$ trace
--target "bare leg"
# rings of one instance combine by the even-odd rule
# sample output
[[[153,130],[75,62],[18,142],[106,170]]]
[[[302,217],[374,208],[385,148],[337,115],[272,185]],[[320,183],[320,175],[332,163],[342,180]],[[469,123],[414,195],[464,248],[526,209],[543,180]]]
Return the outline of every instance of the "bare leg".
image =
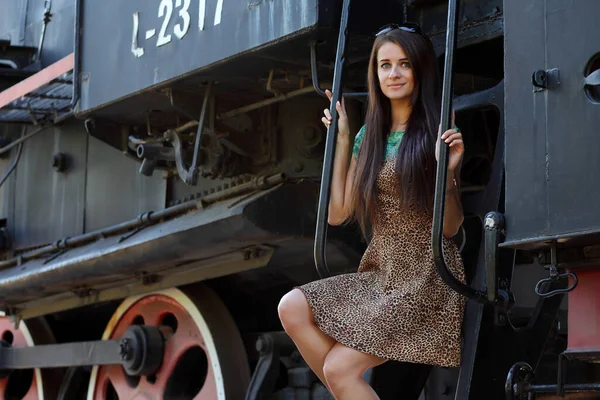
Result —
[[[324,384],[327,385],[323,372],[325,358],[330,351],[337,342],[333,339],[322,332],[316,325],[312,311],[303,293],[298,289],[294,289],[285,295],[280,302],[278,308],[280,319],[285,330],[296,345],[302,356],[310,367]]]
[[[337,343],[326,357],[324,365],[324,375],[330,390],[337,400],[378,400],[379,398],[375,392],[367,382],[362,377],[363,373],[368,369],[384,363],[387,360],[355,350],[341,344]]]

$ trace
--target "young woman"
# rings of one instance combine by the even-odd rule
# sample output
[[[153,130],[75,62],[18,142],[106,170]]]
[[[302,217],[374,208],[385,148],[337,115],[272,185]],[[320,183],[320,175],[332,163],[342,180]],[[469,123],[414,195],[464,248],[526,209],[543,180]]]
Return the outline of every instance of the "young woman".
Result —
[[[431,244],[432,214],[437,157],[436,144],[439,140],[441,88],[433,46],[416,25],[391,25],[377,34],[372,50],[368,73],[369,103],[364,125],[357,134],[351,147],[348,120],[343,102],[336,104],[339,121],[328,222],[334,226],[355,217],[365,233],[368,223],[372,229],[372,236],[357,273],[340,275],[307,284],[286,294],[278,309],[283,326],[308,364],[337,399],[348,400],[377,399],[377,395],[361,377],[366,370],[390,360],[445,366],[459,366],[461,351],[461,330],[465,299],[444,284],[435,268]],[[444,253],[449,268],[457,278],[464,282],[464,268],[457,248],[451,240],[464,220],[457,185],[458,173],[464,151],[461,132],[452,128],[440,136],[449,146],[448,180],[444,226]],[[326,108],[323,123],[328,127],[332,117]]]

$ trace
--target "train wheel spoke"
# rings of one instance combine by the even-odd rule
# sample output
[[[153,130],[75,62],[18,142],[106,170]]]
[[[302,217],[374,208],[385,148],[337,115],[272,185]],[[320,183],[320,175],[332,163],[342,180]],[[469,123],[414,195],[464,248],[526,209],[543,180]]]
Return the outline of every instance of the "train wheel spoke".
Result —
[[[176,289],[170,289],[164,291],[125,300],[117,310],[104,334],[102,339],[117,338],[121,337],[129,327],[135,324],[160,327],[165,337],[165,346],[162,365],[155,374],[136,378],[127,376],[121,366],[102,366],[93,368],[88,394],[88,400],[105,400],[122,399],[169,400],[179,399],[208,400],[234,398],[245,391],[249,376],[246,358],[241,339],[233,321],[221,316],[227,313],[216,295],[198,296],[196,292],[189,293]],[[239,353],[234,359],[227,358],[222,346],[215,345],[215,338],[220,339],[231,337],[229,346]],[[227,393],[234,393],[228,388],[227,381],[242,388],[233,396],[227,397]],[[211,313],[218,313],[219,318],[215,318]],[[103,388],[110,387],[112,392]]]

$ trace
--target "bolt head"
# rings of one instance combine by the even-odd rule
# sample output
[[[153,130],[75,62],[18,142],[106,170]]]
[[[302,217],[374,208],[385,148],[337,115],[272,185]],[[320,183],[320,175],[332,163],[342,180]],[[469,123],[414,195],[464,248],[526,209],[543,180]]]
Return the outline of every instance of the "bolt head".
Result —
[[[489,229],[493,229],[496,227],[496,223],[495,219],[491,217],[487,217],[485,220],[485,227]]]
[[[66,170],[67,166],[67,157],[64,153],[60,153],[60,152],[53,155],[52,163],[52,167],[58,172],[62,172]]]
[[[256,350],[261,353],[267,352],[269,350],[270,346],[268,340],[262,337],[259,337],[256,343]]]

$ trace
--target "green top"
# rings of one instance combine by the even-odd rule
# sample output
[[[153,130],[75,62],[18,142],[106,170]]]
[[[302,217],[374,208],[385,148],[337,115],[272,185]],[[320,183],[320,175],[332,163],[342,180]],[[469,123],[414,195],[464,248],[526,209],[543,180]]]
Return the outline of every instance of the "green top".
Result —
[[[392,158],[398,151],[398,149],[404,134],[404,132],[391,132],[388,138],[385,154],[386,159]],[[364,138],[366,127],[367,126],[363,125],[357,134],[354,141],[353,152],[353,156],[357,157],[361,145]]]
[[[389,136],[387,141],[385,154],[386,160],[393,158],[397,154],[399,146],[404,135],[404,132],[391,132]],[[353,157],[357,158],[358,156],[359,150],[365,135],[366,125],[363,125],[355,137],[353,149]],[[453,128],[460,132],[460,129],[456,126]]]

